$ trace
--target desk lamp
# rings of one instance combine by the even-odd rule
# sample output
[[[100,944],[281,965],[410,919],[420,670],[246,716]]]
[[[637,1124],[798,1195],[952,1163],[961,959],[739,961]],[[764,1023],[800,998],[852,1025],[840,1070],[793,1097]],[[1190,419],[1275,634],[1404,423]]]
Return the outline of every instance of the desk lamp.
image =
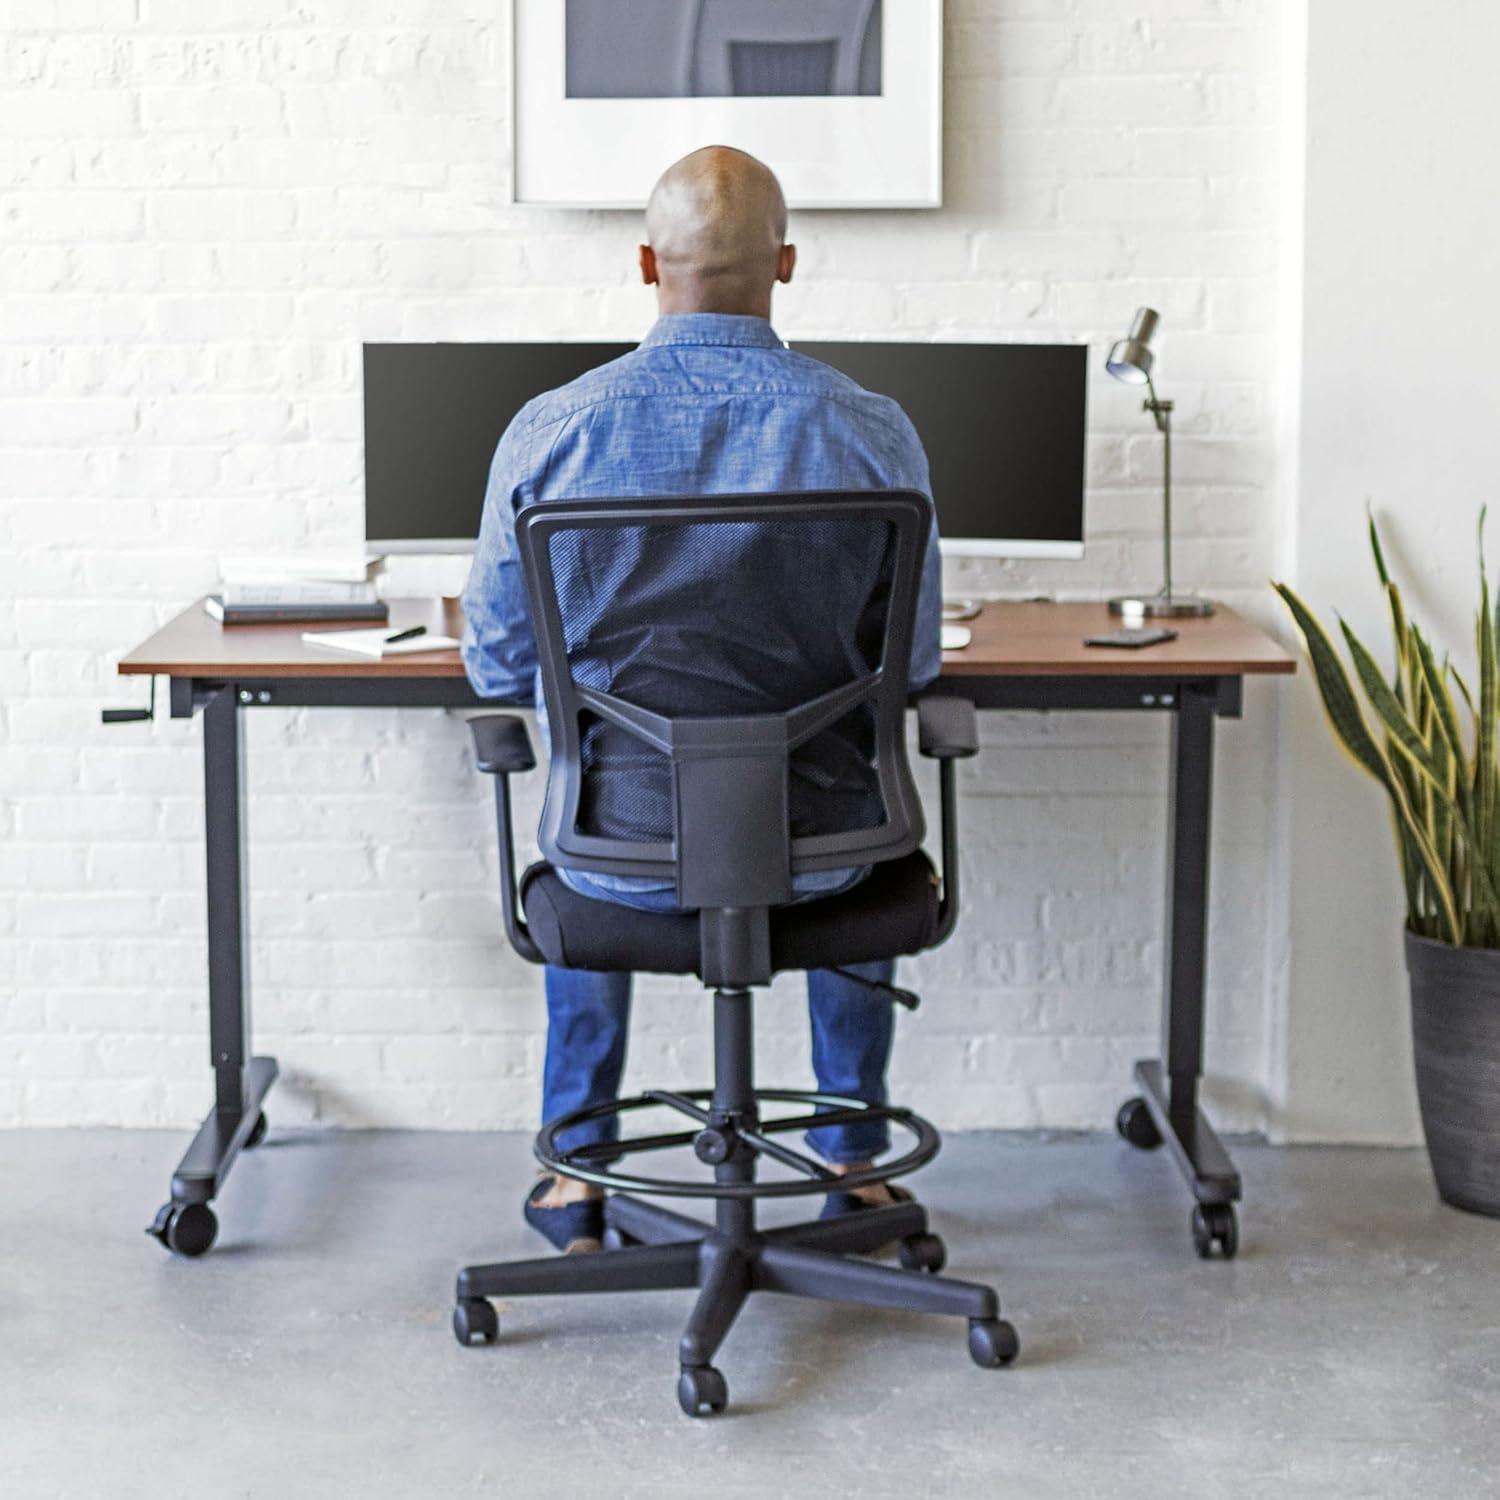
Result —
[[[1171,432],[1172,401],[1158,398],[1151,375],[1155,356],[1149,345],[1160,317],[1152,308],[1139,308],[1126,338],[1113,344],[1106,361],[1107,373],[1126,384],[1146,387],[1148,394],[1142,409],[1152,415],[1163,440],[1164,583],[1155,595],[1138,595],[1112,599],[1109,604],[1111,614],[1139,613],[1153,617],[1202,617],[1214,614],[1215,603],[1195,595],[1174,594],[1172,581]]]

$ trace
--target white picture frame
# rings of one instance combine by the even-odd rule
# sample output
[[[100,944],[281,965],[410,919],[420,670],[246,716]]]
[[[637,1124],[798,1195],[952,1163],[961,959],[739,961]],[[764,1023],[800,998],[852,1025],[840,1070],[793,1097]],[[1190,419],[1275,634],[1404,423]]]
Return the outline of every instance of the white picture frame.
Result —
[[[751,97],[568,97],[567,0],[510,0],[510,45],[512,61],[512,198],[517,204],[598,209],[642,209],[657,177],[672,161],[705,144],[726,144],[751,152],[776,170],[792,209],[933,209],[942,203],[942,0],[884,0],[880,7],[879,94]],[[641,13],[673,18],[663,41],[663,56],[682,54],[681,14],[726,0],[653,0]],[[613,0],[623,14],[642,0]]]

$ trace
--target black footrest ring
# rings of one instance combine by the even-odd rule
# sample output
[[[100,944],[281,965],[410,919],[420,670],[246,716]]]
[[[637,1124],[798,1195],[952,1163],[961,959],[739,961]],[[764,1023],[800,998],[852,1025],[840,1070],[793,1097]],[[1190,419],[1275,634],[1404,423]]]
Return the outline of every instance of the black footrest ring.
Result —
[[[574,1153],[558,1148],[558,1137],[582,1125],[662,1104],[659,1098],[644,1094],[568,1113],[545,1124],[534,1142],[534,1155],[544,1169],[616,1192],[686,1198],[751,1199],[827,1193],[832,1185],[829,1180],[812,1178],[737,1183],[656,1178],[618,1172],[570,1159]],[[757,1107],[763,1103],[790,1104],[889,1121],[912,1134],[915,1144],[904,1156],[838,1177],[835,1185],[842,1191],[883,1183],[917,1170],[935,1158],[942,1144],[938,1131],[928,1120],[900,1106],[871,1104],[848,1097],[801,1090],[757,1089],[754,1094]],[[643,1149],[659,1149],[669,1143],[686,1145],[694,1133],[685,1131],[680,1138],[657,1136],[643,1138]],[[683,1097],[694,1102],[711,1102],[711,1089],[682,1091]],[[762,1133],[775,1133],[780,1122],[773,1119],[757,1125]],[[631,1143],[627,1139],[618,1148],[620,1157],[630,1155]],[[816,1128],[816,1117],[804,1123]]]

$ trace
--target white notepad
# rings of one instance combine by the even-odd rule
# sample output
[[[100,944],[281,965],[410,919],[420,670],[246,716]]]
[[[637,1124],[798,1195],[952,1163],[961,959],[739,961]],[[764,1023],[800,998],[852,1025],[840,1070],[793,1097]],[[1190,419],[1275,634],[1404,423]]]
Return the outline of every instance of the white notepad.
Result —
[[[373,659],[457,648],[461,644],[456,638],[430,633],[394,642],[387,639],[394,631],[393,626],[333,631],[303,632],[301,639],[307,645],[351,653]]]

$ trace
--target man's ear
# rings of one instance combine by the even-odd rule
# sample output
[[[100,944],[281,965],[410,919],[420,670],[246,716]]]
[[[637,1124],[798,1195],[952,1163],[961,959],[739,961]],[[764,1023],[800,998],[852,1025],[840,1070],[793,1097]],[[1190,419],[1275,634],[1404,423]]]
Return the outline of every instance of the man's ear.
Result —
[[[789,283],[792,279],[796,263],[797,254],[795,245],[787,244],[782,247],[779,253],[776,280],[783,284]]]
[[[642,244],[639,248],[639,263],[643,283],[648,286],[656,286],[659,282],[658,268],[654,251],[650,245]]]

